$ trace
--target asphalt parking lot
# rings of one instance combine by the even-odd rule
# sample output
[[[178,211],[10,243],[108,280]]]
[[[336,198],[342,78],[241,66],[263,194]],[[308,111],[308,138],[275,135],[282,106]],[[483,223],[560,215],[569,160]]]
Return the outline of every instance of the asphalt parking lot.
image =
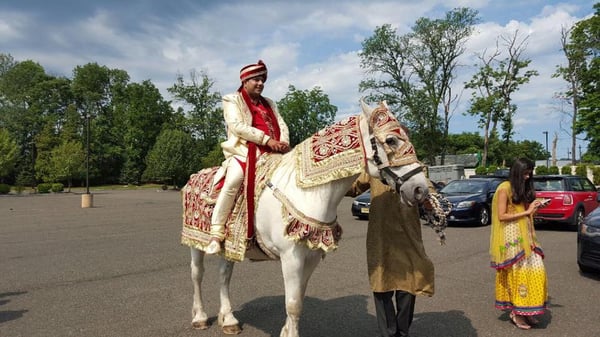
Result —
[[[216,325],[205,331],[191,330],[191,287],[188,249],[180,245],[181,205],[179,192],[155,190],[94,191],[94,208],[81,209],[81,195],[72,193],[42,195],[0,196],[0,337],[75,336],[223,336]],[[489,227],[452,227],[447,230],[448,244],[440,247],[432,230],[422,227],[426,249],[436,267],[436,294],[431,298],[418,297],[411,336],[598,336],[598,301],[600,293],[599,276],[580,274],[575,261],[576,233],[548,228],[537,230],[546,255],[545,260],[549,282],[550,306],[539,327],[529,331],[519,330],[508,321],[508,316],[493,308],[494,272],[488,265]],[[366,274],[365,247],[366,221],[356,220],[350,214],[351,198],[344,198],[337,213],[345,232],[339,249],[326,257],[317,268],[309,284],[300,329],[302,336],[378,336],[373,304]],[[231,295],[235,313],[243,328],[242,336],[277,336],[285,318],[282,277],[279,262],[245,262],[236,264],[231,285]],[[203,285],[206,308],[213,321],[218,310],[216,257],[206,257],[206,278]]]

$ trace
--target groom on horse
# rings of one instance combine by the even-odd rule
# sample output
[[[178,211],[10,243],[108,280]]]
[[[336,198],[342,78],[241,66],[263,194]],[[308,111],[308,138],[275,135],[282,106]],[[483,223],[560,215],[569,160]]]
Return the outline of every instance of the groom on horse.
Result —
[[[211,239],[206,249],[206,254],[215,254],[220,252],[225,235],[225,225],[245,176],[247,182],[246,190],[251,193],[254,187],[255,164],[257,157],[266,152],[286,153],[290,150],[288,126],[278,112],[276,105],[271,99],[261,96],[267,77],[267,66],[260,60],[255,64],[250,64],[240,69],[240,78],[241,84],[237,92],[223,96],[223,110],[227,131],[227,140],[221,144],[225,158],[221,171],[225,171],[225,176],[222,182],[214,181],[223,185],[215,204],[211,221],[210,231]],[[248,198],[248,203],[253,204],[253,198]],[[255,211],[249,207],[248,213]]]

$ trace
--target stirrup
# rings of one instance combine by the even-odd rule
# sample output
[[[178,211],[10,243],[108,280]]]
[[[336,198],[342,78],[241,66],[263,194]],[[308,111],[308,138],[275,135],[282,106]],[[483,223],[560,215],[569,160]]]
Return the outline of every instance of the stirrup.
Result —
[[[210,255],[217,254],[221,252],[221,242],[217,241],[219,240],[211,239],[205,250],[205,253]]]

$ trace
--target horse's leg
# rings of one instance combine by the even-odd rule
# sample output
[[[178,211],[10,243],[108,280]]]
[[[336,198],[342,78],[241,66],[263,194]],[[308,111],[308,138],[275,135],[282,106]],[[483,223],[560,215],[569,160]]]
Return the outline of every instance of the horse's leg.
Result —
[[[204,252],[193,248],[191,248],[191,275],[194,293],[193,292],[192,322],[192,327],[196,329],[207,329],[209,326],[208,321],[208,317],[203,308],[202,300],[201,287],[204,271],[203,258],[204,260]]]
[[[224,334],[239,334],[241,331],[238,320],[234,317],[230,300],[229,291],[230,283],[234,265],[234,263],[221,257],[219,268],[220,294],[220,304],[221,304],[218,316],[218,323],[221,327]]]
[[[286,254],[281,256],[282,270],[284,280],[285,294],[285,304],[287,316],[285,324],[281,330],[280,337],[295,337],[299,336],[299,320],[302,312],[305,293],[309,279],[319,262],[322,255],[320,252],[304,250],[303,254],[298,254],[299,252],[293,249]]]

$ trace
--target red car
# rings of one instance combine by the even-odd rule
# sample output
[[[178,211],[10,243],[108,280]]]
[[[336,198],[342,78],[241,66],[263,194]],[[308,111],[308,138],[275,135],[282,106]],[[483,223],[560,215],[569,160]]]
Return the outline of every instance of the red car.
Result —
[[[543,222],[556,222],[571,225],[574,229],[583,222],[584,217],[598,207],[598,191],[592,182],[588,179],[584,177],[572,175],[542,175],[533,177],[537,198],[549,199],[550,201],[548,205],[539,209],[534,217],[536,223]]]

